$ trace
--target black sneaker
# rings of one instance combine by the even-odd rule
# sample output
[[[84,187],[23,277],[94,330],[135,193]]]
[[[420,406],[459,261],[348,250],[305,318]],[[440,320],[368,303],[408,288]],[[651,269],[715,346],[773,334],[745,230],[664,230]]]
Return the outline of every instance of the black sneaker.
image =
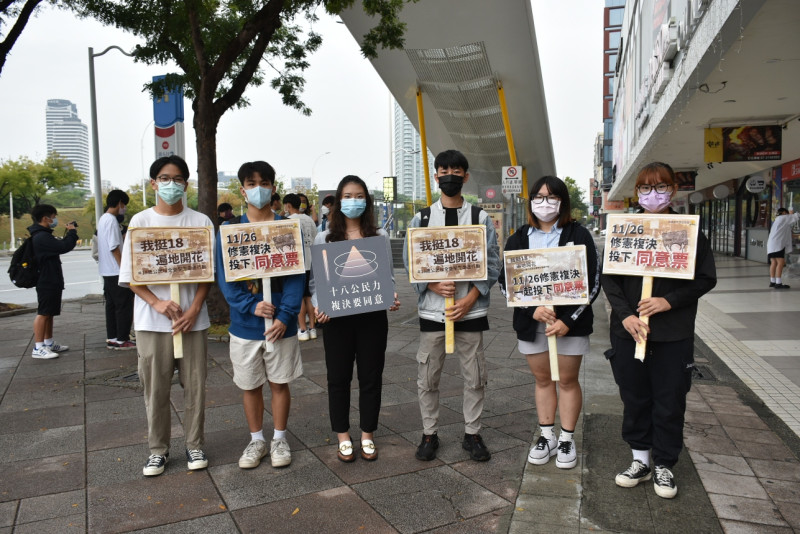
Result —
[[[187,460],[187,466],[189,470],[195,470],[204,469],[208,466],[208,462],[207,458],[202,450],[198,449],[188,450],[185,451]]]
[[[770,282],[769,287],[772,288],[776,286],[776,283],[774,282]]]
[[[654,490],[658,496],[666,499],[670,499],[675,497],[677,493],[677,488],[674,480],[674,476],[670,469],[665,466],[655,466]]]
[[[417,449],[415,456],[418,460],[425,461],[429,461],[436,458],[436,451],[439,446],[439,442],[438,435],[435,433],[431,435],[427,435],[423,434],[421,442]]]
[[[638,460],[633,460],[633,461],[630,467],[624,471],[615,476],[615,482],[619,487],[631,488],[637,486],[640,482],[650,480],[652,477],[652,473],[649,467]]]
[[[168,452],[164,455],[152,454],[150,455],[146,464],[143,469],[143,476],[154,476],[162,474],[164,472],[165,466],[168,460]]]
[[[481,434],[465,434],[462,444],[462,448],[468,451],[472,460],[477,461],[488,461],[491,457],[491,453],[485,445],[480,435]]]
[[[774,287],[774,289],[790,289],[790,286],[781,283],[781,284],[776,283]]]

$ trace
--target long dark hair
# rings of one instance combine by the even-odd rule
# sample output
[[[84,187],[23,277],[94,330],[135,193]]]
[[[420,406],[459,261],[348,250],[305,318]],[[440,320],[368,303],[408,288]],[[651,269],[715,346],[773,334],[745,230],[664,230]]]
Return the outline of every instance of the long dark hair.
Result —
[[[378,235],[377,227],[375,221],[373,203],[366,184],[362,179],[354,175],[348,175],[341,180],[337,188],[335,198],[335,203],[328,216],[328,223],[327,227],[329,231],[326,242],[342,241],[347,240],[346,231],[346,218],[341,211],[341,203],[344,187],[350,183],[354,183],[362,187],[365,194],[366,206],[364,213],[360,216],[360,230],[363,237],[370,237]]]
[[[560,201],[560,206],[557,226],[561,228],[572,221],[569,191],[566,185],[560,178],[553,176],[544,176],[537,180],[530,189],[527,207],[528,217],[530,225],[540,229],[540,224],[538,219],[533,213],[531,206],[532,198],[537,195],[543,186],[547,187],[549,194],[559,197]]]

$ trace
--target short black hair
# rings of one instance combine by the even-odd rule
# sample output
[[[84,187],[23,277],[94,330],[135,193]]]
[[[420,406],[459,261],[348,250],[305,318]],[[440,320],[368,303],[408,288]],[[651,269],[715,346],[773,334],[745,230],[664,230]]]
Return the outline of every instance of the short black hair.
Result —
[[[267,179],[273,186],[275,182],[275,170],[270,164],[264,161],[254,161],[252,162],[247,162],[241,165],[238,172],[238,177],[242,185],[244,185],[245,180],[251,177],[257,172],[263,179]]]
[[[289,193],[283,197],[282,201],[284,205],[287,204],[291,205],[295,209],[300,210],[301,200],[299,194]]]
[[[38,204],[33,207],[31,214],[34,223],[40,223],[43,217],[50,217],[57,214],[57,210],[54,206],[47,204]]]
[[[109,192],[106,199],[106,210],[110,208],[116,208],[119,204],[121,202],[126,205],[130,202],[129,196],[126,192],[116,189]]]
[[[281,197],[279,193],[278,192],[274,192],[272,195],[270,204],[271,203],[273,203],[276,201],[280,202],[281,201]]]
[[[230,203],[223,203],[218,206],[218,213],[221,213],[226,212],[233,209]]]
[[[156,159],[150,168],[149,175],[151,179],[156,179],[159,174],[164,167],[169,164],[172,164],[178,167],[183,178],[188,181],[190,174],[188,166],[185,160],[179,156],[175,155],[166,156]]]
[[[333,195],[328,195],[322,200],[322,205],[328,206],[332,206],[335,202],[335,196]]]
[[[788,209],[782,207],[778,209],[777,212],[778,215],[782,215],[789,214],[789,213]]]
[[[462,168],[465,173],[468,171],[469,165],[466,157],[459,151],[451,149],[439,153],[436,157],[434,163],[434,170],[438,173],[439,168]]]

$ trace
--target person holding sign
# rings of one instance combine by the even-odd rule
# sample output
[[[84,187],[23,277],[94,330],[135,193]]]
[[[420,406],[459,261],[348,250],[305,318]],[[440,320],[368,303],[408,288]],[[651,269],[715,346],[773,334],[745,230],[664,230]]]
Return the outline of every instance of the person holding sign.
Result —
[[[388,332],[388,321],[385,309],[340,316],[331,318],[320,309],[317,291],[319,284],[315,284],[312,277],[311,290],[317,321],[326,325],[323,337],[327,375],[331,429],[338,434],[338,459],[344,462],[353,462],[355,457],[349,431],[350,425],[349,418],[351,385],[354,362],[357,367],[359,386],[359,402],[361,437],[361,458],[372,462],[378,455],[372,434],[377,429],[381,400],[383,371]],[[373,204],[366,185],[361,178],[349,174],[340,181],[335,198],[335,209],[330,212],[327,229],[316,235],[314,245],[382,236],[385,240],[388,258],[392,258],[388,234],[382,229],[376,228]],[[388,309],[395,312],[400,305],[394,292],[394,301]],[[324,260],[326,271],[330,265],[326,254]]]
[[[291,452],[286,436],[291,400],[289,383],[301,376],[303,371],[297,332],[297,317],[302,303],[305,274],[299,274],[241,281],[226,282],[223,264],[222,240],[218,237],[216,251],[218,284],[230,308],[230,355],[234,373],[233,381],[243,392],[243,407],[252,438],[237,463],[241,469],[256,468],[266,455],[270,454],[272,467],[283,467],[291,464]],[[274,168],[263,160],[243,164],[239,170],[240,192],[247,202],[247,211],[240,217],[227,221],[224,225],[275,221],[283,218],[272,211],[271,202],[275,176]],[[269,451],[263,432],[264,399],[263,394],[263,383],[269,383],[274,429]],[[264,302],[262,282],[270,283],[271,302]],[[265,331],[265,319],[272,319],[272,326]],[[265,342],[273,343],[273,350],[269,351]]]
[[[418,460],[429,461],[435,458],[438,447],[439,383],[445,358],[445,318],[454,322],[455,350],[464,380],[463,407],[465,430],[462,446],[474,461],[488,461],[492,456],[480,435],[480,420],[484,401],[487,373],[482,332],[490,328],[487,317],[491,287],[498,279],[500,263],[496,232],[492,221],[486,212],[466,201],[460,191],[469,178],[467,159],[460,151],[448,150],[437,155],[434,162],[436,180],[442,193],[439,201],[417,213],[409,224],[410,228],[455,226],[480,224],[486,226],[487,252],[487,277],[486,281],[466,282],[449,281],[411,284],[418,295],[418,312],[420,320],[420,342],[417,355],[418,367],[418,394],[423,426],[423,435],[415,455]],[[403,256],[405,267],[409,271],[407,235]],[[445,308],[445,300],[454,297],[454,305]]]
[[[553,176],[545,176],[536,181],[531,188],[528,209],[529,224],[521,226],[507,241],[504,251],[551,248],[570,245],[585,245],[590,304],[577,306],[542,306],[514,308],[513,326],[517,334],[519,351],[527,357],[528,364],[535,378],[535,400],[540,429],[540,436],[528,454],[529,463],[540,465],[546,464],[552,456],[556,456],[556,467],[564,469],[573,468],[577,463],[577,454],[573,436],[582,404],[582,392],[579,381],[579,372],[583,355],[589,352],[589,336],[593,330],[593,315],[591,304],[598,296],[600,286],[597,250],[590,232],[572,220],[569,191],[562,180]],[[559,378],[558,389],[552,379],[547,336],[557,336]],[[557,408],[560,414],[561,431],[557,440],[554,427]],[[499,281],[501,289],[506,292],[505,270],[501,270]]]
[[[655,470],[654,487],[656,494],[663,498],[672,498],[678,493],[672,470],[682,449],[686,395],[691,388],[696,313],[699,299],[716,285],[716,271],[712,252],[707,238],[698,230],[694,279],[653,277],[652,297],[642,299],[643,277],[602,274],[601,281],[606,297],[611,307],[610,324],[611,349],[606,352],[624,405],[622,436],[632,449],[633,460],[631,466],[616,476],[615,483],[622,487],[633,487],[652,478]],[[643,213],[669,215],[671,198],[676,191],[675,176],[671,167],[665,163],[655,162],[647,165],[640,171],[635,186]],[[643,361],[635,359],[636,343],[646,341],[646,355]]]
[[[171,421],[170,390],[174,370],[177,365],[184,392],[184,412],[183,421],[188,469],[193,470],[207,468],[208,461],[202,449],[204,442],[204,419],[208,329],[210,324],[205,300],[211,284],[185,283],[179,284],[180,297],[179,303],[172,300],[170,284],[132,285],[132,233],[128,232],[123,246],[118,283],[134,292],[134,326],[136,333],[138,356],[138,374],[143,386],[148,424],[148,440],[150,455],[142,471],[146,477],[163,474],[169,455]],[[188,166],[182,158],[173,155],[157,159],[150,167],[151,186],[156,192],[157,204],[132,216],[129,228],[150,227],[213,227],[212,221],[208,217],[185,206],[183,201],[190,174]],[[183,358],[174,358],[173,336],[181,333],[183,340]]]

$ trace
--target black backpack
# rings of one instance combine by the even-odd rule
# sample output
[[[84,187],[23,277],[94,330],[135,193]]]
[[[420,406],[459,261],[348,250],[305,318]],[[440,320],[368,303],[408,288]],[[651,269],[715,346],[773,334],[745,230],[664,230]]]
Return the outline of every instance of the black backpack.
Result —
[[[427,227],[429,223],[430,216],[431,210],[430,206],[420,209],[420,227]],[[479,224],[480,213],[483,209],[478,206],[472,205],[471,208],[471,216],[473,225]]]
[[[39,278],[39,268],[35,257],[32,237],[27,237],[22,244],[13,254],[8,271],[9,276],[13,284],[21,288],[32,288],[36,286]]]

